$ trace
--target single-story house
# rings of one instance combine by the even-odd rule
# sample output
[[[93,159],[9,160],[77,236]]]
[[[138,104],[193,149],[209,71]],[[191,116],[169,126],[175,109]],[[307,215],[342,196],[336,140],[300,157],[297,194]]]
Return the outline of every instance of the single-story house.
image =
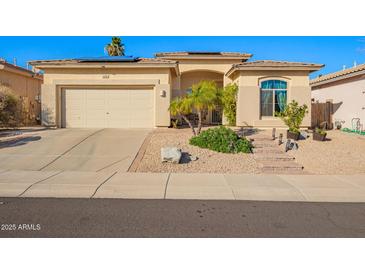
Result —
[[[333,104],[332,116],[334,123],[350,129],[355,129],[358,122],[363,125],[363,130],[365,130],[365,64],[361,64],[347,69],[318,77],[310,81],[310,85],[312,90],[312,95],[313,101],[321,103],[330,102]]]
[[[27,121],[23,121],[28,125],[32,125],[37,123],[40,119],[41,104],[40,101],[41,87],[43,80],[43,76],[40,74],[24,68],[11,64],[0,58],[0,86],[4,86],[8,87],[18,96],[19,96],[28,112],[27,117]]]
[[[238,84],[237,121],[237,126],[272,127],[284,127],[282,121],[275,117],[275,111],[283,108],[288,101],[295,100],[310,107],[311,99],[311,92],[309,84],[309,74],[319,69],[324,65],[308,63],[273,61],[259,61],[247,62],[252,54],[229,52],[166,52],[155,54],[155,58],[112,57],[33,61],[29,64],[44,71],[44,82],[42,86],[42,121],[44,125],[63,127],[87,127],[138,128],[169,127],[171,121],[169,106],[172,99],[190,92],[192,85],[202,80],[214,80],[218,86],[222,87],[230,83]],[[205,118],[205,123],[210,124],[222,123],[222,114],[218,111],[210,111]],[[310,113],[303,122],[304,127],[310,127]]]

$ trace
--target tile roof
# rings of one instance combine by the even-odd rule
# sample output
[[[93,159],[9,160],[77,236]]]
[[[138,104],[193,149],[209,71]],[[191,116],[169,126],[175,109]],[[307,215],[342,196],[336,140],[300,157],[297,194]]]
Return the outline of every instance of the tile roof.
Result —
[[[231,68],[225,75],[229,76],[237,70],[281,70],[285,69],[294,70],[307,70],[311,72],[316,71],[323,67],[325,65],[312,63],[296,62],[280,61],[268,60],[260,60],[256,61],[246,62],[235,64],[233,64]]]
[[[364,72],[365,74],[365,64],[362,64],[351,68],[324,75],[311,80],[310,83],[312,85],[319,84],[325,81],[326,81],[326,83],[330,81],[331,82],[348,78],[355,76],[354,74],[356,74],[360,72]]]
[[[109,61],[103,60],[99,61],[95,60],[90,62],[86,60],[82,59],[78,59],[76,58],[74,59],[66,59],[44,60],[34,60],[29,62],[29,64],[34,65],[38,65],[42,64],[47,65],[54,65],[52,64],[59,65],[68,64],[89,63],[121,63],[126,64],[130,63],[137,64],[135,63],[148,64],[177,64],[177,62],[176,61],[168,60],[157,58],[137,58],[136,60],[128,61],[115,61],[117,60]]]
[[[32,77],[42,78],[43,76],[42,74],[34,72],[34,71],[18,66],[7,62],[3,59],[0,59],[0,65],[3,65],[6,69],[6,67],[12,70],[13,71],[17,71],[21,73],[25,73]]]
[[[177,61],[163,59],[161,58],[141,58],[139,62],[142,63],[164,63],[177,64]]]
[[[178,52],[160,52],[155,54],[156,57],[169,57],[188,56],[196,56],[200,55],[211,56],[215,56],[234,57],[238,57],[249,58],[253,55],[252,54],[236,52],[218,52],[200,51],[182,51]]]
[[[237,68],[240,67],[311,67],[315,66],[318,67],[322,67],[325,65],[312,63],[296,62],[283,61],[265,60],[257,60],[259,61],[254,61],[237,64],[233,65],[233,66]]]

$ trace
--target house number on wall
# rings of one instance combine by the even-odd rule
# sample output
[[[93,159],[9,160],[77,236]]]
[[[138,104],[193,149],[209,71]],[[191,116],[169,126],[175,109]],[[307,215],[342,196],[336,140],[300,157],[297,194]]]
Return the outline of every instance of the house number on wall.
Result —
[[[105,79],[109,79],[109,75],[103,75],[102,78]]]

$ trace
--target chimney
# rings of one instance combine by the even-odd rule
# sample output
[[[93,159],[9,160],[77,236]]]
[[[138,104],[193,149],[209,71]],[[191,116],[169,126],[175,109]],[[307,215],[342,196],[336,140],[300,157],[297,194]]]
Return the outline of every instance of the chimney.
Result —
[[[17,61],[15,57],[13,59],[13,63],[16,67],[17,64],[16,63]]]
[[[343,70],[347,69],[346,68],[346,65],[343,65]]]
[[[357,63],[358,62],[354,61],[354,67],[357,67]]]

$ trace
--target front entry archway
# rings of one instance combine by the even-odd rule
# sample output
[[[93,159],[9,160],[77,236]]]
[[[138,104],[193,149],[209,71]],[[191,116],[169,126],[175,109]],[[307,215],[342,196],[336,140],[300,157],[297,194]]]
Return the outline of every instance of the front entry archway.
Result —
[[[193,85],[198,83],[203,80],[215,81],[218,87],[219,88],[223,88],[223,84],[224,74],[222,73],[206,70],[195,70],[191,71],[183,72],[180,77],[180,89],[177,95],[182,96],[187,93],[190,92]],[[222,124],[222,111],[218,109],[217,110],[209,111],[206,114],[203,120],[205,124]]]

